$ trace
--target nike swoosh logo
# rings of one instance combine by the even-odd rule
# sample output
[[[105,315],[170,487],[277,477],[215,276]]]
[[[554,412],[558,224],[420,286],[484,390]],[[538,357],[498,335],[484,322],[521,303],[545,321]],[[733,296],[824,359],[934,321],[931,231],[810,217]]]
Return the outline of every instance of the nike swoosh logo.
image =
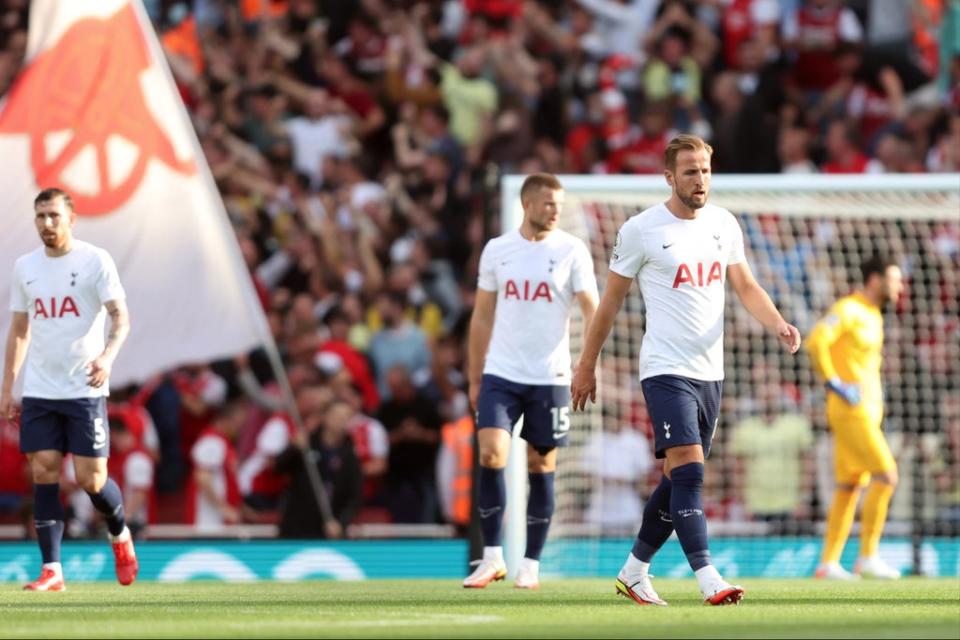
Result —
[[[486,518],[494,515],[499,512],[502,508],[498,506],[498,507],[489,508],[489,509],[478,508],[479,514],[481,518]]]
[[[34,280],[27,281],[26,284],[27,285],[33,284],[32,283],[37,281],[37,279],[33,279]]]
[[[664,244],[662,246],[663,249],[667,249],[677,243],[675,243],[674,241],[674,243]]]

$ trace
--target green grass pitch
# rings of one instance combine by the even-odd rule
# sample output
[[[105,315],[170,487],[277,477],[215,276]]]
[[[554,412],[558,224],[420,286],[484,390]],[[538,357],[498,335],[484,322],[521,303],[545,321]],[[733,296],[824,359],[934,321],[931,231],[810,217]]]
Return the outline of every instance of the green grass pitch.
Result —
[[[480,637],[559,638],[588,637],[736,638],[761,637],[960,638],[960,579],[924,579],[910,578],[895,582],[840,583],[805,580],[741,579],[747,593],[741,606],[703,607],[694,580],[655,579],[659,594],[671,603],[669,607],[640,607],[614,593],[613,580],[545,580],[539,593],[518,591],[505,582],[478,591],[462,589],[456,581],[429,580],[226,584],[210,582],[178,584],[141,583],[127,589],[110,583],[73,583],[66,593],[24,593],[15,585],[0,585],[0,637],[85,637],[100,638],[155,637]]]

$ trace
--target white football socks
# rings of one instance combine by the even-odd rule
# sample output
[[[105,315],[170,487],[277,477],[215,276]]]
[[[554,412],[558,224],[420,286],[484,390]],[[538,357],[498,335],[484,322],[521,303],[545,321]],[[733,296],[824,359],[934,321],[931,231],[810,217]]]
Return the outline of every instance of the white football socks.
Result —
[[[635,576],[648,574],[650,563],[639,560],[630,552],[621,572],[627,576]]]
[[[540,561],[533,559],[524,557],[521,561],[520,566],[520,571],[531,573],[538,576]]]
[[[502,564],[504,563],[503,552],[503,546],[485,546],[483,550],[483,561],[494,561]]]
[[[694,572],[698,582],[700,589],[703,594],[708,595],[708,591],[712,591],[715,584],[723,581],[722,577],[713,565],[708,565],[699,569]]]

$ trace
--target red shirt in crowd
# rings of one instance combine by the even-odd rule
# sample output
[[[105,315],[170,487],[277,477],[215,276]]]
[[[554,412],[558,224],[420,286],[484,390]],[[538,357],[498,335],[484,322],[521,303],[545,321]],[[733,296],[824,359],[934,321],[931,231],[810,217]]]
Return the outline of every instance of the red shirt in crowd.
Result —
[[[345,341],[330,339],[320,346],[317,353],[332,353],[338,356],[362,395],[364,411],[375,412],[380,402],[378,390],[367,360],[362,354]]]
[[[26,458],[19,450],[19,425],[0,417],[0,493],[23,495],[29,495],[32,491],[32,485],[28,470]]]
[[[822,172],[831,174],[854,173],[865,173],[869,160],[867,156],[858,151],[852,156],[850,161],[843,163],[836,161],[830,161],[825,163],[822,167]]]
[[[232,443],[222,433],[209,426],[200,434],[191,450],[190,460],[194,469],[200,469],[210,473],[212,477],[213,489],[221,499],[234,508],[239,508],[242,502],[237,476],[237,456]],[[215,528],[224,524],[220,509],[203,495],[192,473],[188,485],[186,499],[186,512],[187,522],[201,528]]]

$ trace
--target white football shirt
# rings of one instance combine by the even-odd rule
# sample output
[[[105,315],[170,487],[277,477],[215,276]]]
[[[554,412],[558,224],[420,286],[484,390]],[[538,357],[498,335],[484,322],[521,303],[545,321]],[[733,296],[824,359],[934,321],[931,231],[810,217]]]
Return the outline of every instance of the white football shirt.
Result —
[[[42,246],[18,259],[14,267],[10,306],[11,311],[28,313],[31,337],[25,365],[23,396],[46,399],[71,399],[109,395],[108,383],[97,389],[87,384],[88,364],[102,353],[105,343],[105,303],[126,298],[115,265],[108,252],[85,242],[74,240],[72,249],[65,256],[49,257]]]
[[[709,204],[702,208],[694,220],[676,218],[662,202],[632,217],[620,228],[611,257],[610,269],[619,275],[630,278],[639,277],[640,290],[646,307],[646,329],[640,352],[640,379],[669,374],[709,381],[723,380],[723,342],[726,267],[745,261],[742,231],[735,217],[728,210]]]
[[[596,294],[597,286],[591,257],[584,243],[574,236],[561,230],[553,230],[543,241],[529,241],[517,229],[487,242],[480,258],[478,288],[497,293],[494,325],[483,372],[517,383],[539,385],[569,385],[571,374],[571,360],[569,348],[569,322],[571,308],[576,301],[576,294],[585,291]]]

